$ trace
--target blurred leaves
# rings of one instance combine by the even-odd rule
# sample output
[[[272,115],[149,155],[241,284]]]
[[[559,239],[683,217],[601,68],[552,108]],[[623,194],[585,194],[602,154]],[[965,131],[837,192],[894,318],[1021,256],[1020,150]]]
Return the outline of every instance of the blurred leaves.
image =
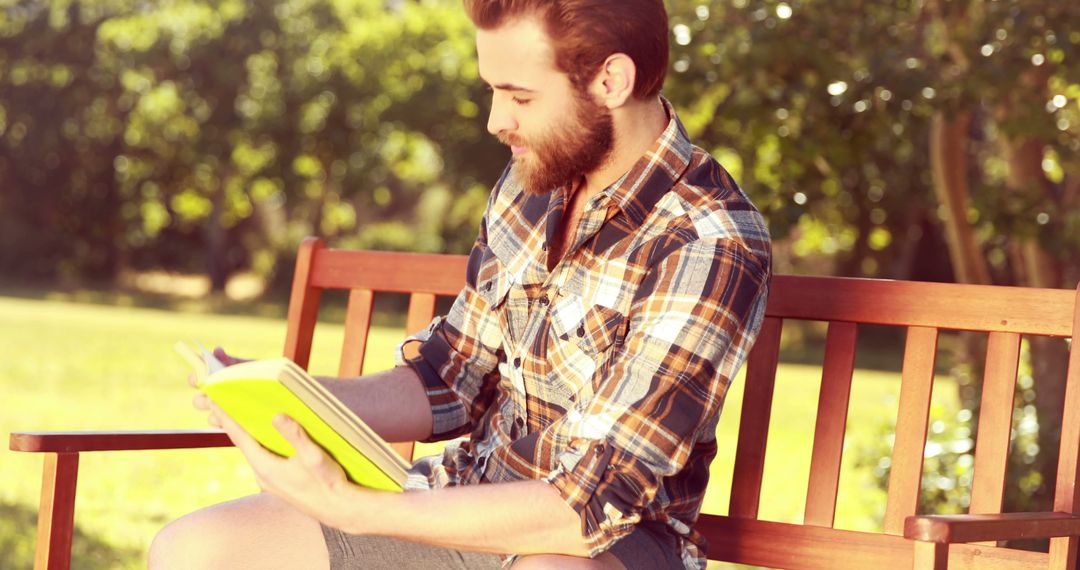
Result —
[[[352,246],[462,251],[464,233],[474,233],[480,211],[470,211],[466,220],[418,211],[422,198],[433,186],[463,197],[492,182],[506,158],[478,118],[484,92],[476,77],[471,26],[455,1],[388,3],[370,0],[291,0],[278,2],[178,0],[153,4],[120,1],[18,2],[3,8],[0,36],[0,185],[21,199],[2,202],[0,272],[43,277],[110,278],[123,266],[168,265],[182,269],[200,256],[218,286],[233,271],[259,258],[288,256],[299,236],[316,233]],[[357,232],[377,221],[394,230]],[[422,218],[424,239],[409,237]]]
[[[229,272],[255,264],[271,274],[304,234],[318,233],[345,246],[465,251],[475,232],[479,211],[507,155],[483,129],[488,98],[477,76],[471,26],[456,0],[171,0],[149,4],[132,0],[7,0],[0,9],[0,243],[0,271],[18,276],[111,278],[122,267],[162,266],[210,272],[218,285]],[[969,136],[971,201],[968,219],[997,282],[1025,282],[1015,249],[1016,240],[1033,240],[1068,266],[1079,266],[1080,232],[1080,31],[1080,5],[1052,0],[888,2],[786,0],[668,0],[673,55],[665,94],[674,101],[694,140],[727,164],[770,221],[777,244],[777,270],[942,280],[953,277],[941,230],[944,211],[934,195],[929,140],[932,116],[962,112],[973,114]],[[1033,144],[1036,168],[1015,183],[1017,148]]]

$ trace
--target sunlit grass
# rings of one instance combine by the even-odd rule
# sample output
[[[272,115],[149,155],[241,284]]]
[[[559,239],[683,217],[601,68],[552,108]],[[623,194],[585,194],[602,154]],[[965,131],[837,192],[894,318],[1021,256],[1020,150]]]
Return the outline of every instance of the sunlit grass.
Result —
[[[222,344],[238,355],[271,356],[279,354],[284,340],[283,319],[170,312],[161,310],[0,297],[0,432],[44,430],[205,428],[205,418],[190,406],[191,391],[186,384],[186,365],[171,349],[177,339],[198,339],[209,345]],[[156,531],[168,521],[196,508],[256,491],[248,470],[234,449],[84,454],[81,460],[76,522],[82,534],[77,538],[75,568],[145,568],[145,550]],[[782,365],[776,394],[761,508],[762,518],[781,521],[801,521],[820,373],[814,366]],[[7,568],[30,568],[34,536],[31,513],[37,509],[42,457],[5,450],[0,453],[0,566]],[[899,384],[894,373],[860,371],[856,374],[848,432],[851,445],[876,434],[882,419],[895,414]],[[880,528],[882,503],[870,472],[856,469],[845,455],[837,526],[856,529]],[[730,392],[719,429],[719,451],[704,511],[726,513],[743,385],[741,378]],[[320,325],[311,367],[318,374],[334,374],[342,336],[341,325]],[[380,327],[373,332],[370,371],[391,366],[391,348],[403,331]],[[940,391],[947,407],[949,391]]]

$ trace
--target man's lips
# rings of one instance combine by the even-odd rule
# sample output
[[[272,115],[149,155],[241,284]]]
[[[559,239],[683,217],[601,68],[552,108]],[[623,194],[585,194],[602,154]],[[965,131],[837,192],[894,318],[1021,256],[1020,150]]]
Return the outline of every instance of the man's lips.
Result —
[[[515,155],[521,155],[527,152],[529,148],[522,146],[510,145],[510,148],[514,156]]]

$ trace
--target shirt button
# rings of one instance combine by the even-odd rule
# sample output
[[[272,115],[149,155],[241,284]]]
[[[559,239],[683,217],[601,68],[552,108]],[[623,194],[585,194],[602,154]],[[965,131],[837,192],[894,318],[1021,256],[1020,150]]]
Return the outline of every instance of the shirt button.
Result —
[[[492,287],[492,283],[493,282],[489,281],[485,283],[483,287],[484,291],[489,292]]]
[[[525,420],[521,417],[517,417],[515,420],[515,425],[520,428],[525,426]]]
[[[480,471],[483,471],[485,467],[486,462],[486,458],[485,456],[481,456],[477,461],[477,466]]]
[[[540,304],[544,306],[545,306],[549,305],[550,301],[549,297],[547,295],[543,295],[539,300]]]
[[[577,336],[583,338],[585,335],[585,330],[584,326],[582,326],[578,328],[576,332]]]
[[[520,357],[516,357],[514,360],[514,364],[513,362],[515,368],[520,368],[521,366],[521,359]]]
[[[605,452],[605,446],[602,442],[595,447],[595,452],[597,455],[601,455]]]

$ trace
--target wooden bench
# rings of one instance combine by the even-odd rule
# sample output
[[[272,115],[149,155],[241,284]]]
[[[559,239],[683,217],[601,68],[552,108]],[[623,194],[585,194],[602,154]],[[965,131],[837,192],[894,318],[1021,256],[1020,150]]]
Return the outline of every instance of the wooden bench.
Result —
[[[1001,513],[1021,334],[1071,338],[1080,327],[1080,304],[1074,291],[777,275],[773,280],[765,324],[748,361],[728,515],[702,515],[697,527],[710,539],[710,559],[763,566],[798,569],[972,568],[1075,568],[1080,527],[1077,462],[1080,451],[1080,350],[1071,353],[1053,513]],[[350,291],[340,375],[361,373],[375,292],[409,293],[408,331],[420,330],[433,316],[437,296],[454,296],[462,285],[467,259],[459,256],[328,250],[320,240],[307,239],[300,248],[289,307],[285,355],[307,366],[321,293],[332,288]],[[862,323],[906,328],[901,389],[883,533],[857,532],[833,528],[858,326]],[[980,331],[989,337],[970,512],[979,514],[956,516],[917,516],[937,341],[942,330]],[[765,454],[783,324],[792,320],[823,321],[828,326],[806,504],[802,524],[759,520]],[[227,438],[214,430],[142,433],[14,433],[10,440],[11,450],[44,453],[45,465],[39,519],[36,568],[68,568],[79,453],[94,451],[229,446]],[[997,547],[989,541],[1034,537],[1053,538],[1049,554]],[[410,444],[398,449],[411,457]]]

